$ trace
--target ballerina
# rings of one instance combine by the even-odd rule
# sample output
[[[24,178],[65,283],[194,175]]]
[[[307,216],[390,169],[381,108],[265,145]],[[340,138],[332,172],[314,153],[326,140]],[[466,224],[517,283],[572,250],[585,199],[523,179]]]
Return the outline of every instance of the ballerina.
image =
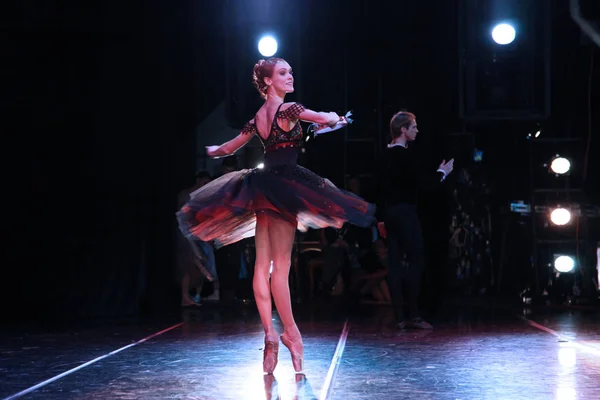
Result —
[[[255,236],[256,252],[253,285],[255,299],[265,333],[263,361],[263,372],[272,373],[277,365],[279,342],[272,320],[272,296],[284,329],[280,339],[290,351],[295,372],[302,372],[304,352],[302,337],[293,317],[288,280],[296,228],[304,232],[309,228],[341,227],[346,222],[366,227],[375,225],[375,206],[355,195],[337,188],[333,183],[298,165],[297,161],[303,136],[300,120],[331,128],[349,123],[345,117],[332,112],[315,112],[298,103],[284,103],[285,95],[294,91],[294,79],[290,65],[281,57],[258,61],[254,68],[253,80],[256,88],[265,101],[252,120],[246,123],[240,134],[231,140],[219,146],[207,146],[207,155],[214,158],[232,155],[257,135],[264,146],[264,168],[246,169],[226,174],[191,194],[190,200],[178,213],[180,228],[187,237],[214,242],[217,248],[250,237]]]

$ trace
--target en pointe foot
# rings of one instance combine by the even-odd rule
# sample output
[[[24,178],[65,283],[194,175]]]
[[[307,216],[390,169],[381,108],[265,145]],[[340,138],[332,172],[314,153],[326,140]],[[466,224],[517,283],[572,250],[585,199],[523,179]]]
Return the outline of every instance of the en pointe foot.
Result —
[[[275,339],[269,337],[265,337],[265,340],[263,354],[263,371],[268,374],[272,374],[277,365],[278,361],[278,357],[279,343],[275,335]]]
[[[296,337],[291,337],[287,332],[283,332],[285,333],[280,337],[283,344],[287,347],[290,352],[294,369],[297,373],[303,371],[303,356],[304,358],[303,349],[303,344],[301,334],[300,336],[299,331]]]

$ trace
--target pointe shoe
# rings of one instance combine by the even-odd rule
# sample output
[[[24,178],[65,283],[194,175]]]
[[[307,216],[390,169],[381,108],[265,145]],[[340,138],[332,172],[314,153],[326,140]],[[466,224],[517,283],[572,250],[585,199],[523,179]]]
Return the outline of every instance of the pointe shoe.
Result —
[[[294,340],[289,339],[284,332],[280,337],[283,344],[289,349],[291,356],[294,369],[297,373],[303,371],[303,344],[301,336]]]
[[[263,354],[263,371],[268,374],[272,374],[277,365],[278,361],[278,355],[279,345],[278,341],[269,340],[265,339],[264,349]]]

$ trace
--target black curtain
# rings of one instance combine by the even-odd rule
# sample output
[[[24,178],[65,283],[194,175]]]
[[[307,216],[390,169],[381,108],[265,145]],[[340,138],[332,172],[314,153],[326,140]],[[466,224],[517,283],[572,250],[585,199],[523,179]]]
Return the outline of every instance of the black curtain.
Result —
[[[173,252],[174,216],[177,191],[189,183],[194,171],[195,141],[194,135],[196,99],[194,95],[194,65],[192,57],[192,25],[187,3],[145,2],[141,5],[118,2],[71,3],[60,6],[40,1],[14,3],[2,44],[5,55],[2,70],[7,89],[3,91],[2,104],[7,117],[3,122],[11,140],[10,157],[4,170],[10,182],[10,200],[3,237],[6,246],[1,304],[6,317],[27,320],[45,318],[50,320],[97,316],[114,317],[166,311],[177,305],[176,283],[173,278]]]

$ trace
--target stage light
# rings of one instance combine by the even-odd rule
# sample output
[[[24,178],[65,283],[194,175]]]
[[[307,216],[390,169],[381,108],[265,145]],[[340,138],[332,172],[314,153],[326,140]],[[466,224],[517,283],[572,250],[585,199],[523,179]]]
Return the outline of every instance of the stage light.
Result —
[[[550,216],[551,221],[556,225],[560,226],[565,225],[571,220],[571,215],[570,211],[564,208],[559,208],[554,209],[551,213]]]
[[[550,170],[556,174],[564,174],[570,171],[570,162],[568,159],[561,157],[557,155],[552,161],[550,165]]]
[[[256,167],[256,168],[261,169],[265,168],[264,167],[264,163],[259,163]]]
[[[513,26],[506,23],[502,23],[495,26],[492,31],[492,37],[495,42],[500,45],[505,45],[509,44],[513,42],[516,36],[516,32]]]
[[[554,267],[558,272],[565,273],[572,272],[575,267],[575,261],[571,256],[563,255],[555,255],[554,266]]]
[[[527,140],[530,140],[539,138],[542,134],[543,133],[541,129],[538,129],[535,133],[529,132],[526,137]]]
[[[274,55],[277,51],[278,47],[277,41],[271,36],[263,36],[259,41],[258,45],[258,49],[262,56],[266,57],[270,57]]]

